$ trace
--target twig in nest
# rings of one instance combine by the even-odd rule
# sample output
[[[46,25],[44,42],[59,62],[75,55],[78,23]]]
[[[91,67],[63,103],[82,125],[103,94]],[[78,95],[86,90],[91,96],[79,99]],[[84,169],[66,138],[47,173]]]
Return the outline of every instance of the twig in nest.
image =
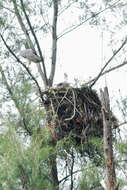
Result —
[[[76,109],[76,105],[75,94],[73,90],[72,89],[73,97],[73,103],[74,101],[73,108],[74,106],[73,114],[70,118],[66,118],[65,121],[72,120],[74,118]]]
[[[60,102],[57,103],[59,104],[56,111],[56,113],[57,113],[60,106],[62,102],[65,98],[68,92],[69,88],[66,90],[66,91],[65,95],[63,97]]]
[[[79,114],[81,117],[82,115],[79,110],[75,107],[75,109]],[[74,105],[66,96],[65,98],[67,101],[68,99],[68,103],[69,102],[73,105]]]
[[[88,139],[87,132],[90,126],[88,125],[90,124],[88,124],[85,129],[82,130],[82,134],[84,139],[85,137],[85,142],[88,143]]]
[[[56,114],[53,104],[52,99],[50,99],[52,111],[53,112],[53,116],[56,116]]]

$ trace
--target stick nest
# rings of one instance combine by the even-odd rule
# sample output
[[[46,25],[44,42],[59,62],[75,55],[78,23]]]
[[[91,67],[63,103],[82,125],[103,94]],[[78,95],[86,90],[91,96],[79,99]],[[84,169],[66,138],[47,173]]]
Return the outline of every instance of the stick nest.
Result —
[[[88,87],[78,88],[66,87],[68,88],[62,87],[58,88],[50,89],[42,93],[43,102],[45,107],[48,112],[48,125],[54,139],[59,140],[70,135],[75,140],[76,144],[80,145],[83,141],[87,142],[89,137],[91,136],[98,137],[102,137],[103,135],[103,124],[101,110],[101,103],[97,94],[96,91],[89,88]]]

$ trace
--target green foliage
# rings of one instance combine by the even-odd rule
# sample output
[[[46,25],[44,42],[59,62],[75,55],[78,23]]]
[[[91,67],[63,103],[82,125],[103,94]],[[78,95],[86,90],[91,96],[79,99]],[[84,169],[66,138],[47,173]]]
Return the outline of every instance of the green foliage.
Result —
[[[68,152],[69,152],[71,148],[75,147],[75,142],[72,137],[70,132],[70,135],[68,137],[64,137],[64,138],[58,141],[57,142],[56,149],[59,153],[63,151],[63,149],[67,151]]]
[[[125,155],[127,154],[127,141],[122,141],[124,142],[118,143],[116,144],[116,148],[119,150],[120,154]]]
[[[4,18],[0,17],[0,27],[5,25],[5,21],[6,22]]]
[[[98,166],[103,166],[104,164],[104,153],[103,148],[104,150],[103,145],[103,139],[97,137],[94,137],[90,138],[90,143],[92,143],[93,147],[95,147],[96,152],[93,156],[93,159],[92,159],[95,165]]]
[[[85,167],[82,175],[82,178],[80,180],[79,190],[103,190],[103,189],[100,183],[101,179],[101,177],[97,168],[94,164],[89,164],[86,168]]]
[[[13,128],[6,133],[6,134],[1,136],[0,146],[1,158],[0,157],[1,167],[0,180],[2,184],[3,189],[18,189],[19,186],[18,185],[17,177],[18,177],[17,160],[20,160],[21,153],[21,149],[20,145],[15,136],[14,133]]]
[[[31,144],[26,148],[24,150],[24,146],[21,138],[16,136],[15,130],[11,129],[6,133],[7,134],[1,135],[0,142],[0,153],[1,155],[0,160],[1,164],[0,181],[3,189],[6,190],[19,190],[23,188],[19,188],[25,186],[27,190],[28,189],[34,190],[35,189],[41,190],[44,189],[50,189],[52,186],[49,175],[50,171],[48,164],[49,155],[54,154],[52,147],[48,145],[46,145],[42,147],[41,138],[40,140],[34,136],[33,140],[29,142]],[[43,137],[44,139],[44,135],[43,133]]]
[[[121,190],[126,186],[127,186],[126,178],[124,179],[120,178],[122,179],[118,178],[119,189]]]
[[[104,158],[103,143],[103,139],[98,137],[89,137],[88,143],[87,141],[85,144],[85,142],[80,145],[81,146],[76,146],[76,150],[81,154],[81,157],[85,157],[89,159],[97,166],[102,166],[103,168],[104,164]]]

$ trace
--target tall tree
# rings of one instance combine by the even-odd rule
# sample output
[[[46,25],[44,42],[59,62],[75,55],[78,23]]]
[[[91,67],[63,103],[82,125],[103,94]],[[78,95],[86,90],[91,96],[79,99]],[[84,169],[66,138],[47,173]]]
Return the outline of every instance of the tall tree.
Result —
[[[102,187],[100,182],[103,177],[98,175],[104,169],[99,167],[100,157],[102,162],[102,139],[95,138],[91,138],[90,149],[86,151],[85,159],[80,158],[81,151],[76,151],[74,143],[71,138],[66,138],[56,142],[49,133],[50,129],[49,124],[47,127],[46,119],[50,119],[50,112],[46,116],[44,107],[42,105],[45,99],[42,95],[44,90],[53,86],[57,60],[57,44],[59,39],[73,31],[80,26],[86,23],[92,26],[100,24],[103,30],[109,30],[111,33],[111,38],[115,43],[114,31],[119,32],[118,26],[123,27],[126,21],[125,16],[125,10],[126,2],[122,1],[95,2],[91,1],[74,0],[70,1],[60,0],[48,0],[34,1],[12,0],[0,1],[0,7],[1,11],[0,16],[0,31],[1,43],[0,47],[1,63],[0,69],[1,77],[1,97],[0,104],[2,101],[1,122],[1,126],[5,126],[8,131],[1,135],[1,148],[0,157],[2,165],[1,167],[2,171],[0,175],[0,181],[1,189],[8,190],[31,189],[35,190],[48,189],[66,189],[67,187],[71,189],[95,188],[101,189]],[[113,49],[111,58],[107,58],[104,66],[95,78],[88,82],[92,88],[98,79],[107,72],[109,72],[126,64],[125,57],[121,60],[122,54],[118,58],[118,53],[124,50],[126,55],[125,46],[126,48],[126,37],[122,36],[119,43]],[[26,49],[30,49],[28,57],[33,56],[31,52],[41,60],[36,64],[37,71],[32,70],[31,66],[27,66],[19,57],[19,50],[23,44]],[[49,37],[50,57],[50,71],[48,72],[47,66],[48,62],[45,56],[45,45],[42,44],[46,37]],[[108,14],[110,13],[112,17],[118,19],[120,10],[120,16],[124,11],[123,18],[119,20],[119,23],[113,22],[110,25]],[[97,179],[87,170],[92,171],[87,163],[88,160],[96,165],[92,169],[97,171]],[[88,174],[88,178],[83,176],[85,183],[81,180],[79,184],[75,174],[83,172]],[[106,70],[105,70],[114,59],[121,61],[118,65]],[[72,13],[73,8],[80,9],[80,12],[77,19]],[[63,18],[68,22],[63,26]],[[86,166],[83,171],[82,162],[86,164]],[[91,149],[91,158],[87,157]],[[66,18],[63,16],[66,11],[68,16]],[[87,142],[87,131],[84,131]],[[90,183],[91,177],[95,183]],[[94,151],[91,144],[94,144],[95,148]],[[60,24],[62,19],[62,28]],[[75,95],[73,91],[73,99]],[[56,115],[54,115],[53,122]],[[77,169],[77,164],[79,165]]]

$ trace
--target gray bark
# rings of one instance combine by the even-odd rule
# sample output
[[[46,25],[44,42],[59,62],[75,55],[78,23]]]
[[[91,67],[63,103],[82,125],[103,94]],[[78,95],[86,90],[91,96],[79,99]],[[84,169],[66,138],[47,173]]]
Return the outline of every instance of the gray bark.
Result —
[[[52,34],[52,58],[51,71],[49,79],[49,85],[52,86],[55,73],[56,63],[57,47],[57,25],[58,9],[58,0],[53,0],[53,4],[54,12],[53,19]]]
[[[112,123],[111,118],[110,103],[109,98],[108,89],[109,88],[105,87],[103,92],[101,89],[101,95],[102,107],[103,125],[104,144],[104,154],[106,167],[107,183],[107,190],[118,190],[118,186],[116,180],[115,167],[113,155],[112,138]]]

